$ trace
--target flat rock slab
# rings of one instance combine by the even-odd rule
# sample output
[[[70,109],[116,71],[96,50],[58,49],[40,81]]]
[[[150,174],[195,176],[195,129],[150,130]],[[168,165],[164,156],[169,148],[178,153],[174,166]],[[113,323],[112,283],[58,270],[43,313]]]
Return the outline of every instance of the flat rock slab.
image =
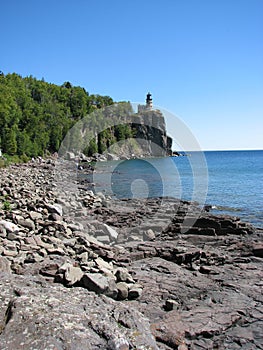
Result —
[[[183,241],[171,242],[168,247],[167,242],[146,242],[139,245],[128,245],[131,251],[131,255],[136,253],[136,249],[145,254],[151,248],[155,255],[150,257],[132,261],[130,270],[136,282],[143,286],[143,291],[139,299],[132,304],[149,318],[160,349],[164,344],[166,349],[175,349],[181,344],[185,344],[191,349],[239,349],[243,347],[249,349],[263,349],[262,343],[263,335],[263,267],[262,259],[242,257],[238,249],[234,250],[238,242],[232,239],[233,246],[229,245],[227,250],[221,251],[219,241],[217,249],[208,246],[205,255],[198,245],[194,248],[190,245],[187,250],[195,252],[199,250],[200,254],[191,254],[187,251],[180,253],[184,245]],[[184,253],[190,260],[181,261],[175,257]],[[202,263],[207,266],[205,274],[199,267]],[[172,302],[176,304],[176,308],[166,306]],[[214,269],[217,273],[208,273]],[[221,259],[223,252],[225,256],[224,260]],[[242,254],[247,254],[245,249]]]
[[[104,296],[100,297],[82,288],[66,288],[58,284],[51,284],[33,277],[11,276],[0,272],[0,346],[1,350],[23,349],[28,350],[64,349],[73,350],[120,349],[124,350],[145,348],[157,350],[158,346],[152,334],[148,320],[139,312],[135,309]]]

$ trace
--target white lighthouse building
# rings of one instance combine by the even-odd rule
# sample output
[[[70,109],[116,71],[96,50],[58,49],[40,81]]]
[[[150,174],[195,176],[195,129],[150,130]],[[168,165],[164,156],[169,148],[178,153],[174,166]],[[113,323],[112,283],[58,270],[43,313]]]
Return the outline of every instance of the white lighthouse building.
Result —
[[[151,110],[153,106],[152,97],[151,93],[149,91],[148,94],[146,96],[146,104],[144,105],[138,105],[138,113],[149,110]]]

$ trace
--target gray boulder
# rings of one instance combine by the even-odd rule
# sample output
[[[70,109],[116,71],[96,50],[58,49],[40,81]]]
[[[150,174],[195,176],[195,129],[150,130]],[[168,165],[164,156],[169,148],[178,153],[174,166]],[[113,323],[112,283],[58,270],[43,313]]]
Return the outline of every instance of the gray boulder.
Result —
[[[114,279],[105,276],[99,273],[85,273],[82,278],[81,282],[84,287],[91,291],[93,291],[97,293],[98,294],[104,294],[111,297],[115,299],[117,298],[118,292],[116,284],[114,280]]]
[[[19,232],[19,227],[12,222],[11,222],[4,220],[0,220],[0,227],[4,228],[7,232]]]
[[[57,204],[57,203],[55,204],[46,204],[46,207],[49,213],[53,213],[57,214],[61,216],[63,215],[63,209],[61,204]]]
[[[28,219],[19,218],[18,217],[17,222],[19,225],[24,227],[30,230],[34,230],[33,231],[35,230],[35,225],[33,220],[32,222],[32,220],[28,218]]]
[[[108,225],[106,224],[102,225],[104,226],[104,232],[109,235],[110,239],[113,240],[117,240],[118,236],[118,232],[114,229]]]
[[[71,286],[75,284],[81,280],[83,276],[83,273],[80,267],[76,266],[74,266],[70,263],[65,263],[58,269],[58,273],[60,273],[64,274],[64,283],[69,286]]]

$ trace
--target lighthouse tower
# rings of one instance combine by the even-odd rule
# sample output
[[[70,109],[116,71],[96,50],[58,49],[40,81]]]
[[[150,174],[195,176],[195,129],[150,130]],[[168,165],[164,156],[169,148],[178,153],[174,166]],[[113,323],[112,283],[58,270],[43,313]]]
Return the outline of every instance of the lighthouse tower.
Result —
[[[151,93],[148,92],[147,96],[146,97],[146,104],[144,105],[140,105],[139,103],[138,108],[138,113],[143,112],[149,110],[151,110],[153,106],[152,100]]]
[[[152,99],[150,92],[149,91],[146,97],[146,109],[152,109],[153,106]]]

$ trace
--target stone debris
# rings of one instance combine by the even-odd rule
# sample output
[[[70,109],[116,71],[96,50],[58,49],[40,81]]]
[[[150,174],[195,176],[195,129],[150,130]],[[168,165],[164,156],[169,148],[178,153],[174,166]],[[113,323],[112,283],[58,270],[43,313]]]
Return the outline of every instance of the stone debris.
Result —
[[[0,192],[0,350],[31,349],[153,349],[262,349],[263,328],[262,237],[263,231],[243,222],[237,217],[213,215],[207,210],[200,210],[198,204],[172,198],[158,199],[114,201],[101,193],[97,195],[85,187],[83,180],[74,182],[70,188],[59,187],[54,179],[54,160],[43,161],[1,168]],[[65,162],[65,173],[61,172],[60,176],[66,178],[70,175]]]

